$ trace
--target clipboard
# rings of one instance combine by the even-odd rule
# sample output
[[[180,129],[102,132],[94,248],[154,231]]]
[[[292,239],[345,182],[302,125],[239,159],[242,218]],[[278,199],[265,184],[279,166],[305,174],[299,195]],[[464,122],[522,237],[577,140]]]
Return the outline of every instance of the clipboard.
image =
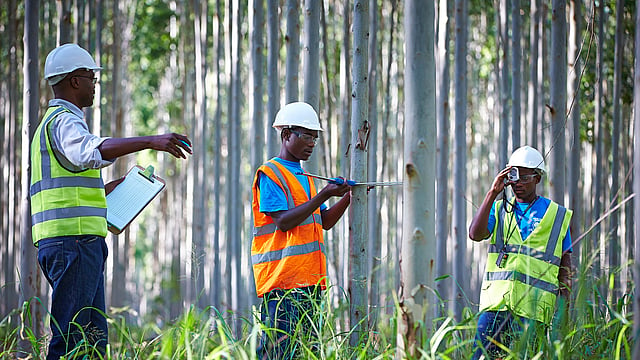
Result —
[[[124,231],[129,225],[156,196],[165,188],[166,184],[164,180],[153,174],[154,170],[153,166],[149,166],[145,169],[138,165],[134,165],[130,170],[125,177],[123,182],[117,185],[110,193],[106,195],[107,205],[107,220],[108,230],[112,233],[117,235]]]

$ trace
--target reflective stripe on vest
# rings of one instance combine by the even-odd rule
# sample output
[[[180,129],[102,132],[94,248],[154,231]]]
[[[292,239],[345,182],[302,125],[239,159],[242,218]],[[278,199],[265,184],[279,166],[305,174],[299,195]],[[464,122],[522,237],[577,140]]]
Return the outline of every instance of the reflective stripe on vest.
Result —
[[[287,208],[292,209],[307,201],[317,193],[314,184],[310,181],[310,195],[306,192],[293,173],[274,160],[270,160],[257,170],[253,184],[253,200],[252,204],[254,224],[251,260],[253,267],[257,293],[259,297],[274,289],[288,289],[319,284],[323,288],[325,287],[326,265],[326,258],[322,232],[322,221],[319,209],[317,209],[299,225],[285,232],[278,229],[272,218],[260,212],[259,205],[260,194],[258,179],[261,172],[277,184],[283,191],[287,200]]]
[[[541,221],[524,242],[521,237],[515,217],[511,212],[507,218],[502,201],[498,201],[496,205],[498,209],[496,225],[488,251],[489,255],[481,291],[480,310],[510,310],[520,316],[548,323],[551,319],[559,287],[558,275],[562,252],[562,241],[567,234],[572,212],[551,201]],[[505,266],[501,268],[495,264],[501,250],[508,255]],[[510,235],[505,244],[505,232]]]
[[[61,113],[69,110],[61,106],[48,109],[41,124],[37,127],[31,146],[31,163],[32,167],[31,182],[29,192],[31,200],[32,224],[32,236],[35,244],[42,239],[60,236],[75,235],[93,235],[106,236],[107,232],[106,223],[106,200],[104,190],[104,186],[99,169],[89,169],[78,172],[68,170],[62,166],[56,158],[49,139],[49,127],[53,120]]]

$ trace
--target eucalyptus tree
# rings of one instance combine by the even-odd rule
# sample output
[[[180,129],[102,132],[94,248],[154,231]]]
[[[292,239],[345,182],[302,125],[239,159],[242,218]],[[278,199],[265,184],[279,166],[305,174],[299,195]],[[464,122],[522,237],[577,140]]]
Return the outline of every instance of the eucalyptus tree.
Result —
[[[368,72],[369,20],[369,5],[368,0],[355,0],[353,5],[353,65],[351,135],[352,148],[351,153],[351,177],[355,179],[367,179],[367,142],[369,138],[369,95]],[[362,337],[366,334],[368,307],[368,265],[367,190],[365,186],[356,186],[351,191],[351,200],[349,210],[349,258],[348,267],[349,271],[350,319],[351,332],[350,343],[352,347],[365,341]]]
[[[511,119],[512,132],[511,140],[513,149],[520,147],[521,141],[521,99],[522,67],[521,25],[521,7],[520,0],[511,0],[512,19],[512,23],[511,41],[512,45],[511,68],[512,77],[511,90],[511,96],[512,106]]]
[[[194,197],[193,195],[192,224],[192,248],[194,261],[192,261],[193,301],[197,303],[199,308],[204,309],[210,303],[204,294],[205,286],[205,244],[207,224],[207,209],[205,205],[206,201],[209,197],[205,180],[209,177],[207,173],[207,152],[209,140],[207,129],[207,96],[206,89],[208,24],[208,2],[193,2],[194,55],[195,85],[195,112],[192,124],[192,142],[199,145],[193,149],[193,154],[189,165],[192,170],[191,178]]]
[[[285,103],[290,103],[299,100],[299,86],[300,40],[300,0],[286,0],[285,8],[286,18],[286,32],[285,36],[286,46],[286,60],[285,69],[286,73],[285,86]]]
[[[267,154],[267,158],[270,158],[278,153],[278,140],[276,131],[270,126],[280,106],[280,90],[278,68],[280,48],[279,35],[279,15],[278,13],[279,5],[279,0],[267,0],[267,97],[266,142]]]
[[[0,10],[2,18],[7,20],[5,27],[5,34],[0,41],[0,49],[5,50],[8,56],[4,57],[0,69],[0,91],[5,94],[0,101],[0,137],[3,141],[0,147],[0,221],[0,236],[7,241],[0,251],[0,268],[2,272],[0,276],[0,283],[3,287],[4,296],[0,305],[0,313],[7,314],[18,305],[18,286],[16,270],[22,249],[20,237],[14,236],[18,231],[22,213],[18,210],[22,200],[20,197],[21,179],[13,174],[17,174],[21,159],[17,154],[17,149],[22,135],[19,130],[18,111],[20,102],[19,75],[19,38],[18,34],[19,20],[18,7],[16,1],[10,1],[7,7]],[[32,16],[25,16],[24,33],[23,41],[32,40],[37,41],[37,19]],[[27,19],[30,27],[36,28],[32,30],[26,26]],[[36,32],[28,36],[28,31]],[[36,93],[36,104],[38,98]]]
[[[370,0],[369,7],[369,31],[370,35],[368,49],[368,118],[370,130],[367,156],[367,175],[368,181],[377,181],[378,173],[377,165],[379,156],[378,149],[378,129],[379,125],[378,108],[377,76],[379,63],[377,55],[379,50],[378,43],[378,9],[377,0]],[[369,302],[370,312],[369,321],[369,328],[375,328],[378,318],[379,304],[379,292],[381,256],[380,211],[377,190],[373,188],[368,190],[367,219],[368,219],[369,259],[368,271],[370,275]]]
[[[624,31],[624,1],[616,0],[616,24],[620,24],[616,27],[615,34],[614,65],[613,92],[613,118],[611,136],[611,173],[610,182],[611,186],[610,201],[610,206],[616,206],[623,194],[620,184],[620,166],[621,116],[622,107],[621,100],[621,89],[623,85],[622,70],[622,66],[624,62],[624,44],[625,40]],[[607,246],[609,258],[608,268],[613,272],[621,265],[621,254],[622,248],[621,240],[618,231],[622,226],[619,226],[620,218],[618,210],[610,213],[609,224],[609,230],[607,236],[608,244]],[[613,276],[611,292],[609,299],[615,304],[621,295],[620,280],[618,276]]]
[[[39,3],[28,1],[25,5],[24,32],[24,61],[23,104],[22,154],[26,154],[22,156],[21,197],[21,209],[20,246],[21,250],[20,259],[20,296],[19,303],[24,306],[21,318],[23,330],[27,329],[38,338],[43,335],[45,309],[39,305],[35,299],[39,294],[39,288],[43,278],[36,263],[37,251],[33,244],[31,225],[31,211],[29,194],[31,169],[30,164],[30,143],[39,122],[39,88],[40,78],[38,49],[39,49],[38,33],[39,23]],[[21,337],[19,348],[22,354],[30,353],[31,345],[26,337]]]
[[[637,219],[637,212],[640,211],[640,183],[640,59],[640,11],[636,11],[635,23],[634,73],[634,95],[633,110],[634,116],[633,173],[633,193],[636,194],[633,201],[633,206],[636,212]],[[637,334],[640,334],[640,299],[637,288],[634,288],[633,305],[633,331],[634,337],[632,358],[636,359],[640,358],[640,342]],[[640,221],[635,221],[633,231],[635,235],[634,258],[638,260],[640,252]],[[633,267],[633,272],[635,279],[640,279],[640,262],[635,261]],[[640,9],[640,0],[636,0],[636,9]]]
[[[501,45],[496,48],[498,52],[498,62],[500,106],[499,104],[500,118],[498,149],[498,160],[500,165],[506,164],[509,152],[509,143],[508,139],[510,104],[509,97],[510,93],[509,70],[508,62],[509,56],[509,33],[508,29],[509,23],[509,11],[508,0],[500,0],[499,10],[496,13],[498,17],[498,44]]]
[[[221,220],[220,222],[221,212],[220,179],[222,156],[215,156],[213,167],[213,206],[212,210],[213,224],[213,242],[212,246],[214,267],[213,269],[211,289],[212,304],[216,309],[220,309],[223,301],[219,289],[222,289],[222,272],[220,259],[221,245],[220,247]],[[221,64],[224,56],[224,23],[221,17],[222,11],[222,0],[216,0],[216,20],[217,28],[215,32],[216,43],[215,48],[215,98],[222,99],[222,87],[221,74],[223,71]],[[220,101],[216,101],[213,123],[213,149],[221,149],[221,131],[222,105]]]
[[[467,118],[467,78],[468,4],[467,0],[455,0],[455,26],[456,30],[455,47],[455,73],[454,77],[455,97],[454,151],[453,176],[453,199],[452,222],[455,247],[454,255],[456,260],[453,265],[453,276],[458,286],[453,287],[454,294],[454,316],[461,321],[462,311],[465,305],[464,301],[469,285],[468,269],[466,261],[467,255],[466,251],[467,247],[466,194],[467,186],[466,182],[467,176],[466,168],[467,156],[467,140],[466,136]]]
[[[604,163],[605,159],[604,154],[604,117],[603,100],[604,102],[603,85],[603,80],[597,80],[596,85],[594,102],[595,104],[594,135],[595,149],[595,170],[593,176],[592,220],[596,223],[601,214],[602,206],[602,200],[604,197],[603,178],[601,169],[604,169]],[[604,4],[600,1],[597,6],[597,16],[595,17],[598,28],[597,34],[598,38],[598,44],[596,52],[596,79],[603,79],[604,57],[604,25],[605,19]],[[594,277],[599,278],[601,274],[601,263],[602,265],[600,250],[603,246],[601,238],[600,225],[596,225],[591,236],[593,243],[591,250],[599,254],[595,259],[593,268],[593,272]]]
[[[432,309],[434,296],[430,293],[434,286],[436,262],[442,260],[435,258],[435,204],[435,160],[436,128],[434,32],[434,18],[435,6],[433,1],[406,0],[404,4],[404,18],[406,38],[405,101],[404,175],[403,196],[403,233],[400,264],[401,276],[400,310],[402,318],[398,320],[399,349],[412,356],[418,354],[418,348],[423,342],[423,334],[428,337],[432,330],[433,313]]]
[[[529,46],[530,50],[529,54],[530,64],[528,85],[527,108],[527,137],[526,141],[532,146],[538,146],[539,116],[541,112],[540,104],[540,88],[542,80],[541,32],[543,31],[542,17],[541,0],[530,0],[530,11],[531,17],[529,35]]]
[[[550,93],[551,135],[551,163],[548,168],[553,199],[560,204],[564,204],[565,192],[566,155],[566,107],[567,51],[566,47],[567,37],[566,4],[566,0],[552,0],[551,44]]]
[[[303,54],[303,98],[305,102],[309,104],[319,113],[320,97],[320,68],[319,64],[320,46],[320,36],[319,32],[320,24],[320,2],[316,0],[305,0],[303,37],[304,41]],[[312,173],[318,173],[319,163],[324,157],[323,141],[321,141],[305,166],[306,170]],[[322,128],[327,128],[325,124]]]
[[[440,1],[438,20],[438,59],[436,80],[438,85],[437,100],[437,176],[436,207],[437,211],[436,222],[436,235],[437,239],[436,254],[436,259],[447,259],[447,261],[437,261],[436,276],[441,277],[449,273],[450,263],[447,257],[447,249],[449,234],[448,206],[449,194],[449,165],[450,130],[450,43],[451,17],[453,13],[453,0]],[[437,281],[436,288],[441,297],[446,301],[451,293],[451,288],[447,285],[451,282]],[[436,308],[436,316],[447,314],[439,314]]]
[[[580,81],[582,74],[582,61],[580,55],[582,24],[581,1],[575,0],[571,0],[570,3],[568,54],[569,65],[568,84],[569,123],[571,128],[571,140],[568,145],[570,160],[569,158],[568,177],[567,181],[569,200],[568,204],[570,208],[574,209],[571,233],[574,239],[578,237],[582,221],[582,201],[580,198],[580,187],[582,184],[580,172],[580,167],[582,152],[580,132],[580,118],[581,112],[580,93]],[[579,244],[573,244],[574,259],[580,259],[580,248]]]

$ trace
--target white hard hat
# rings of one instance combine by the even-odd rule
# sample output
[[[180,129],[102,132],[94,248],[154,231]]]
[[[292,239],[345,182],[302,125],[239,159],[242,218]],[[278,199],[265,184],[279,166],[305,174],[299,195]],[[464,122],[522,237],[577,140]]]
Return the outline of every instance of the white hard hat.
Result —
[[[311,130],[323,131],[320,125],[318,115],[310,104],[303,102],[293,102],[286,105],[279,110],[276,115],[273,127],[280,130],[284,128],[293,126],[305,128]]]
[[[44,78],[48,80],[50,85],[54,85],[64,77],[59,75],[65,75],[77,69],[84,69],[98,71],[103,68],[98,66],[91,55],[87,51],[76,44],[67,43],[52,50],[48,55],[45,62],[44,73]]]
[[[508,166],[522,167],[527,168],[536,169],[544,173],[545,171],[545,164],[544,159],[540,152],[534,148],[529,146],[522,146],[514,151],[511,156],[507,165]]]

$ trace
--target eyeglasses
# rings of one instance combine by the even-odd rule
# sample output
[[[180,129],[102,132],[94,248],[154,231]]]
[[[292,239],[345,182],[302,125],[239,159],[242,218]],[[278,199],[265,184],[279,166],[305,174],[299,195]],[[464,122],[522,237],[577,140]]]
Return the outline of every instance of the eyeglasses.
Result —
[[[293,133],[299,138],[303,141],[309,144],[309,143],[313,143],[315,145],[317,144],[318,138],[317,136],[315,137],[309,134],[300,132],[295,130],[289,130]]]
[[[518,182],[525,184],[529,183],[533,181],[537,175],[538,174],[527,174],[525,175],[520,175],[519,178]]]
[[[74,75],[70,77],[72,78],[75,77],[79,77],[89,79],[91,80],[93,84],[96,84],[98,80],[96,77],[91,76],[75,75]]]

